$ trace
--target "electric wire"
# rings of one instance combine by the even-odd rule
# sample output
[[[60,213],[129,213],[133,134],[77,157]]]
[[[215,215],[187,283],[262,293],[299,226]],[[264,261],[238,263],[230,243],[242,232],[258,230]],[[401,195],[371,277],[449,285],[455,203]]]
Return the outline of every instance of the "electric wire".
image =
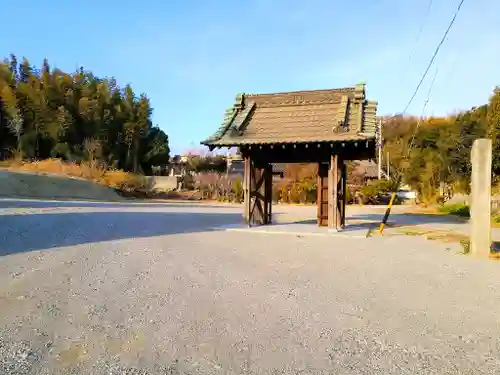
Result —
[[[403,112],[403,116],[405,114],[415,98],[421,86],[427,75],[435,60],[435,59],[448,35],[460,11],[465,0],[461,0],[455,12],[453,17],[448,26],[440,41],[435,50],[418,84],[406,106]]]
[[[401,115],[404,116],[415,98],[430,69],[434,63],[435,59],[448,35],[463,5],[465,0],[461,0],[446,30],[436,48],[416,88]],[[383,218],[379,228],[379,232],[381,235],[390,214],[391,207],[391,203],[390,203]],[[393,201],[400,187],[402,179],[402,174],[400,173],[396,180],[391,198],[391,202]],[[408,148],[407,157],[409,156],[413,147],[413,143],[421,121],[418,120],[412,135],[412,140]],[[431,94],[435,79],[437,75],[437,69],[434,78],[430,86],[428,96],[424,104],[423,110],[424,112]],[[369,228],[366,237],[371,236],[371,228]]]
[[[411,61],[415,53],[423,31],[430,13],[431,7],[432,9],[433,0],[430,0],[428,4],[427,8],[422,21],[414,46],[410,54],[408,62],[412,62]]]

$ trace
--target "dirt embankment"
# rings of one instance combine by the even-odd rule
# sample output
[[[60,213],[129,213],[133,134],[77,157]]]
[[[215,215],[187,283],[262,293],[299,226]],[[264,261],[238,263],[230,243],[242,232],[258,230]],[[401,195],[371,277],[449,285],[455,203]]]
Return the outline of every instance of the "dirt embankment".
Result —
[[[114,189],[86,180],[77,178],[39,173],[11,171],[4,171],[0,170],[0,197],[4,198],[8,197],[25,198],[52,199],[86,199],[95,200],[118,201],[123,199]]]

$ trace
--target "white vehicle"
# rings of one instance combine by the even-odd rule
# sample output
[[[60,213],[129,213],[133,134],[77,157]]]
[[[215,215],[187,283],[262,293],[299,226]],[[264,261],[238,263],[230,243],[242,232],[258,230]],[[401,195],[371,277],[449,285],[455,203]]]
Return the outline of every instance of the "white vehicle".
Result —
[[[401,199],[408,200],[413,200],[417,198],[416,192],[410,190],[404,189],[400,189],[397,193],[397,197]]]

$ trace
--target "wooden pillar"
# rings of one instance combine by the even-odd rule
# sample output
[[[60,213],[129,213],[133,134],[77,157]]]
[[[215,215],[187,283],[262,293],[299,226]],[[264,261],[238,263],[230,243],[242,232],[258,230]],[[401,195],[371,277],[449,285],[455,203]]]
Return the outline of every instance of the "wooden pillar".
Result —
[[[328,228],[336,228],[337,212],[337,200],[338,196],[337,191],[337,165],[338,155],[332,155],[330,159],[329,169],[328,174]]]
[[[252,161],[250,156],[244,156],[244,178],[243,182],[244,198],[244,210],[243,215],[245,223],[250,224],[251,199],[251,188],[250,184],[251,178],[250,178],[252,166]]]
[[[342,178],[345,173],[343,165],[344,163],[339,155],[331,155],[330,166],[328,173],[328,227],[339,230],[345,226],[345,190],[344,186],[346,178]]]
[[[264,169],[264,213],[265,219],[264,224],[272,224],[272,195],[273,191],[272,189],[273,177],[272,164],[267,164]]]
[[[342,161],[341,170],[342,199],[340,200],[341,208],[341,215],[340,226],[343,230],[344,229],[346,224],[346,211],[347,189],[347,165],[345,161]]]

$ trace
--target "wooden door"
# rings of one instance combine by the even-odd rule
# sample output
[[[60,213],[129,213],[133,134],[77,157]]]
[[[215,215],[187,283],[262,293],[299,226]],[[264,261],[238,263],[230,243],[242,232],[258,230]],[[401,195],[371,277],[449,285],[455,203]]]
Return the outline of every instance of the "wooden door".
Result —
[[[328,176],[329,168],[328,164],[320,163],[318,164],[317,181],[317,222],[319,226],[328,226]]]
[[[255,167],[251,157],[245,157],[245,175],[244,179],[245,209],[244,217],[246,222],[250,225],[263,225],[271,223],[272,215],[272,168],[270,164],[265,165],[263,168],[259,167],[260,168]]]

